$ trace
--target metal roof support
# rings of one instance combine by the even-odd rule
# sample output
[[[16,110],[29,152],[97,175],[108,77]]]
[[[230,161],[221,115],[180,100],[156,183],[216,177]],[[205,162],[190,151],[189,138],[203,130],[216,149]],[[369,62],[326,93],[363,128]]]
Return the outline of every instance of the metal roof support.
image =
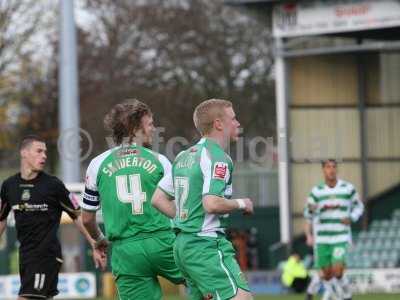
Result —
[[[60,0],[59,4],[61,20],[60,23],[60,43],[59,70],[59,92],[60,96],[59,105],[59,127],[60,135],[58,143],[60,155],[61,167],[61,178],[66,182],[78,182],[81,180],[80,175],[80,159],[79,118],[79,102],[77,60],[77,52],[76,31],[74,17],[74,4],[73,0]]]
[[[369,197],[368,184],[368,148],[367,133],[366,104],[366,75],[366,71],[363,62],[363,57],[358,54],[357,58],[358,80],[358,108],[359,112],[360,132],[360,146],[361,151],[360,155],[361,159],[361,170],[362,192],[362,196],[364,201]],[[364,216],[364,226],[367,226],[367,220]]]
[[[288,105],[287,69],[287,67],[284,56],[282,56],[282,51],[283,41],[279,38],[275,38],[275,75],[276,97],[277,121],[278,153],[279,183],[279,196],[280,218],[280,227],[281,243],[290,244],[291,240],[291,215],[289,189],[289,163],[290,159],[289,154]]]

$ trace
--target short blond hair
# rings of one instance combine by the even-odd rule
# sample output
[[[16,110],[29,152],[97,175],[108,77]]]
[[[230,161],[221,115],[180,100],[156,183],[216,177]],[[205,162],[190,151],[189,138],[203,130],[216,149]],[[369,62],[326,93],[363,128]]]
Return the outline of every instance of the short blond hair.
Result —
[[[213,124],[214,120],[218,118],[222,118],[224,114],[224,108],[232,107],[232,103],[230,101],[219,99],[210,99],[201,103],[195,108],[193,116],[193,120],[196,128],[202,135],[209,134],[213,128]]]

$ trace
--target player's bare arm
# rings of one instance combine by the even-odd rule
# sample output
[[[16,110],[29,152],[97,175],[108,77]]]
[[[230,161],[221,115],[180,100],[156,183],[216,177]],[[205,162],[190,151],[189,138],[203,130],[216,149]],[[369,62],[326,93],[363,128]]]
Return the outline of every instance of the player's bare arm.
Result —
[[[88,232],[83,224],[82,217],[80,214],[75,220],[74,218],[74,223],[78,229],[85,237],[89,244],[91,245],[92,249],[93,257],[93,261],[95,265],[96,268],[100,267],[104,271],[107,264],[107,262],[106,249],[101,249],[96,248],[96,241]]]
[[[176,207],[174,199],[163,191],[162,189],[158,188],[157,188],[152,197],[152,206],[168,217],[170,218],[174,218],[176,214]]]
[[[93,248],[95,244],[95,241],[91,236],[83,225],[82,220],[82,218],[80,214],[77,214],[75,219],[73,219],[73,221],[78,230],[82,233],[88,242]]]
[[[236,210],[243,210],[247,214],[253,214],[253,205],[252,201],[248,198],[238,199],[231,199],[233,200],[227,199],[214,195],[207,195],[203,197],[203,206],[207,213],[218,214],[224,214],[229,213]]]
[[[107,249],[108,244],[109,244],[104,235],[97,224],[96,219],[96,214],[95,212],[83,210],[82,215],[82,223],[84,227],[95,242],[95,248],[103,248]]]

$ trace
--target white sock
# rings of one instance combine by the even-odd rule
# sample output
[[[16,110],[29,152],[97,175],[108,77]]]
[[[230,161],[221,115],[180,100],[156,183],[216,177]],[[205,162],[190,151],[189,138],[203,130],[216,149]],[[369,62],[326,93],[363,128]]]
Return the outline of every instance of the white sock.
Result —
[[[333,288],[339,300],[340,299],[344,299],[343,293],[344,295],[343,289],[341,283],[340,283],[338,278],[334,277],[331,280]]]
[[[322,300],[327,300],[332,299],[330,300],[335,300],[339,299],[337,296],[333,286],[333,281],[331,278],[329,281],[325,280],[323,280],[323,283],[325,291],[323,295]]]
[[[344,299],[348,299],[352,297],[352,291],[351,293],[350,283],[348,279],[344,274],[340,279],[338,277],[337,281],[338,285],[340,285],[342,292],[343,297]]]
[[[314,274],[312,277],[307,289],[307,294],[314,295],[315,295],[318,293],[321,283],[322,283],[321,280],[320,276],[318,274]]]
[[[325,289],[324,291],[321,299],[324,300],[332,300],[331,296],[332,294],[330,291]]]

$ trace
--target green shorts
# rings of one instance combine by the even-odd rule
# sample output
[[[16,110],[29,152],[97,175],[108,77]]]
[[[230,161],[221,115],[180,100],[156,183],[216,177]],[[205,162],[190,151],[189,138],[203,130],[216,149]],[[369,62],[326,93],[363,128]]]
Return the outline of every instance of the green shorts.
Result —
[[[347,241],[342,243],[328,244],[317,244],[314,251],[315,257],[315,264],[316,268],[321,269],[332,266],[336,264],[345,264],[345,262],[347,251],[348,245]]]
[[[171,232],[160,232],[154,234],[150,237],[134,240],[128,239],[112,243],[112,256],[111,261],[112,271],[115,278],[119,296],[119,299],[124,300],[140,299],[157,300],[163,299],[160,286],[157,276],[161,276],[176,284],[183,283],[184,279],[176,265],[173,256],[173,244],[176,236]]]
[[[193,234],[180,233],[177,237],[174,248],[174,252],[175,260],[178,266],[186,280],[189,289],[190,299],[196,300],[209,299],[221,300],[230,299],[235,296],[239,288],[249,291],[248,283],[235,258],[235,252],[231,243],[224,237],[213,238],[205,237],[200,237]]]

